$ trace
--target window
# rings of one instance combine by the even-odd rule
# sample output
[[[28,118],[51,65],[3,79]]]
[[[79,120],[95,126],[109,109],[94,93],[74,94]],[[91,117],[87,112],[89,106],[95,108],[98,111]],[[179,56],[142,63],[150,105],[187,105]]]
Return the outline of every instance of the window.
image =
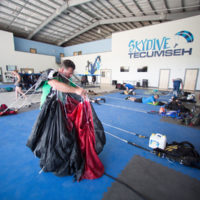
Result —
[[[60,53],[60,57],[64,57],[64,53]]]
[[[36,55],[37,51],[37,50],[33,48],[30,48],[30,53],[35,53]]]
[[[148,67],[147,66],[143,66],[145,67],[139,68],[138,67],[137,72],[147,72]]]
[[[82,51],[76,51],[78,52],[73,52],[73,56],[82,55]]]
[[[121,66],[120,68],[120,72],[129,72],[129,67]]]
[[[7,71],[12,71],[17,70],[17,66],[13,65],[7,65],[6,68]]]

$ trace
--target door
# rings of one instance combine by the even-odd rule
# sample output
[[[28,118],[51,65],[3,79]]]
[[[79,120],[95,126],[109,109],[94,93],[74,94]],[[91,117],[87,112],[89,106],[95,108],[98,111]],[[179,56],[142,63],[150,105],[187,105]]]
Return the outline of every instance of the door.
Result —
[[[168,69],[160,69],[159,85],[159,89],[168,89],[169,84],[169,80],[170,70]]]
[[[101,70],[101,84],[111,84],[111,80],[112,70],[106,69],[105,70]]]
[[[195,90],[196,86],[197,79],[198,73],[198,69],[186,69],[185,75],[184,86],[184,90]]]

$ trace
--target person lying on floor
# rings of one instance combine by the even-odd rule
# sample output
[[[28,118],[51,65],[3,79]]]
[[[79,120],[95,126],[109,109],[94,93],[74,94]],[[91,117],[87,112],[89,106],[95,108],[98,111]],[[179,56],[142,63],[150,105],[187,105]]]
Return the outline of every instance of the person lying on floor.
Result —
[[[132,97],[128,97],[124,99],[128,100],[140,103],[149,104],[157,105],[157,99],[159,99],[159,95],[152,95],[154,96],[146,97],[138,98]]]
[[[90,98],[90,102],[92,103],[96,103],[100,105],[101,105],[100,102],[101,101],[103,101],[105,103],[106,102],[105,98],[101,98],[93,99],[95,98]]]
[[[124,94],[127,94],[125,95],[129,94],[133,94],[133,92],[135,89],[136,88],[132,85],[127,83],[123,83],[123,85],[125,89]]]

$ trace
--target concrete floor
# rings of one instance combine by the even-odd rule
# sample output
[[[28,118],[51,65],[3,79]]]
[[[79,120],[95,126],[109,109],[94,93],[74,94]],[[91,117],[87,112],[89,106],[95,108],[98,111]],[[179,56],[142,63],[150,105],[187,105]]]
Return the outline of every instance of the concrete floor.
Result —
[[[17,102],[15,97],[15,93],[14,91],[12,92],[4,92],[0,93],[0,106],[1,104],[5,104],[9,107],[12,106],[10,107],[18,109],[20,108],[32,104],[30,103],[34,104],[40,102],[41,94],[42,93],[33,94],[33,92],[27,95],[27,99],[24,99],[20,98]],[[89,88],[91,87],[86,88],[87,91],[91,90],[100,95],[112,92],[113,91],[115,91],[115,86],[108,84],[102,84],[101,86],[97,88],[98,87],[94,88],[95,87]]]
[[[15,96],[15,92],[2,92],[4,93],[0,93],[0,105],[3,104],[5,104],[10,107],[18,109],[18,108],[25,107],[28,105],[38,103],[40,102],[41,94],[42,93],[33,94],[31,93],[27,95],[27,99],[20,99],[16,102]],[[115,92],[116,91],[120,91],[115,89],[115,85],[105,84],[101,84],[100,87],[90,87],[84,88],[88,91],[91,90],[98,94],[96,95],[90,95],[90,93],[89,92],[89,96],[96,97],[94,96],[103,95],[109,93]],[[196,101],[197,101],[196,105],[200,105],[200,92],[195,92]],[[143,88],[146,89],[154,89],[152,88]],[[142,89],[141,87],[140,89]]]

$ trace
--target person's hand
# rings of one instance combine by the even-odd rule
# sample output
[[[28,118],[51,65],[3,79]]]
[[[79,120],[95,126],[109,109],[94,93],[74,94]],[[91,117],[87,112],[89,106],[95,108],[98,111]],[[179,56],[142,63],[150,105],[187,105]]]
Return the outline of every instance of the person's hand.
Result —
[[[82,96],[84,98],[86,98],[87,92],[87,91],[82,88],[78,88],[80,87],[76,88],[76,94]]]

